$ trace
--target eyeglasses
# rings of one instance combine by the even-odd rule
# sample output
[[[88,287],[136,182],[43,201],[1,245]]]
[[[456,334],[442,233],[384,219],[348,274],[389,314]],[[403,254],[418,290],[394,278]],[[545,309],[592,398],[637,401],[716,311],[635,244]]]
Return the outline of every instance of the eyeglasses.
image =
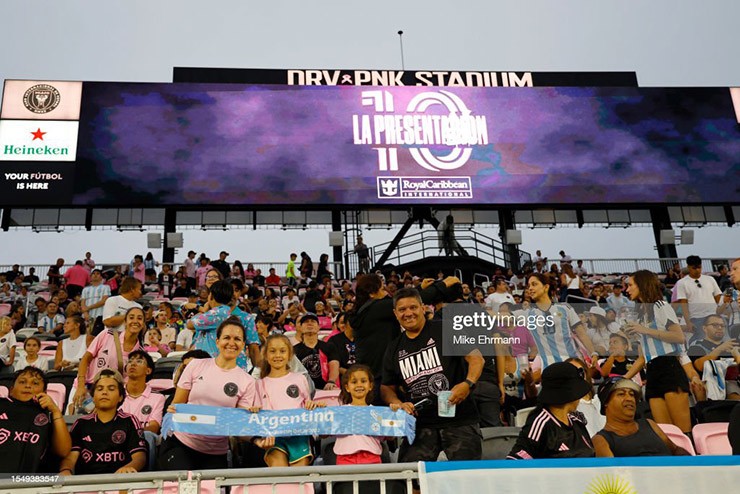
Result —
[[[699,280],[694,280],[694,281],[696,284],[698,288],[702,288],[702,286]]]
[[[705,326],[708,326],[725,328],[725,324],[723,323],[705,323]]]

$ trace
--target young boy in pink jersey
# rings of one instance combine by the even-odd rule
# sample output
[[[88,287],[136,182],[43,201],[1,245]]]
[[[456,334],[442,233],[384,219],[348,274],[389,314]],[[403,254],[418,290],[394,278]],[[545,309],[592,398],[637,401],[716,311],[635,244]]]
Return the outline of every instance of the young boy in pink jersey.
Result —
[[[322,402],[312,402],[307,380],[304,375],[291,372],[288,364],[293,356],[293,349],[287,337],[275,334],[267,337],[263,350],[263,360],[260,379],[257,383],[257,401],[264,410],[280,410],[304,408],[310,410],[326,405]],[[252,442],[266,451],[264,459],[267,466],[309,466],[313,458],[308,436],[295,436],[291,437],[277,437],[253,438]]]

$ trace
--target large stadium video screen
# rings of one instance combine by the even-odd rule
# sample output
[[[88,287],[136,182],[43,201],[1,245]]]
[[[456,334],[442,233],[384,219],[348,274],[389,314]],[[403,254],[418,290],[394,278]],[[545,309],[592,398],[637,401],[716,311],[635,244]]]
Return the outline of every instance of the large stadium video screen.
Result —
[[[47,136],[43,121],[9,144],[0,132],[0,149],[15,151],[10,161],[6,155],[0,165],[5,171],[42,170],[49,165],[60,178],[51,184],[57,191],[17,189],[17,182],[3,174],[6,203],[131,206],[190,205],[296,206],[425,204],[508,205],[559,205],[593,203],[737,203],[740,184],[740,130],[728,88],[568,88],[300,86],[204,84],[83,83],[75,154],[52,156],[45,162],[23,152]]]

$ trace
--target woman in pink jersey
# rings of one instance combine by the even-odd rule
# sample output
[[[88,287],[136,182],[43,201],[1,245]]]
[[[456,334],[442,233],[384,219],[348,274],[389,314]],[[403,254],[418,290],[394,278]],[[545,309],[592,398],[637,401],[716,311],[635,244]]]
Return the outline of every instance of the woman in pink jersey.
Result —
[[[252,409],[255,401],[255,380],[237,365],[237,358],[244,349],[246,338],[246,331],[238,317],[229,317],[220,324],[216,331],[219,354],[216,358],[192,360],[186,367],[179,379],[173,401],[166,411],[174,414],[177,404],[189,404]],[[227,468],[228,437],[196,435],[180,432],[176,432],[163,441],[159,456],[159,465],[161,470],[194,470]]]
[[[281,410],[303,408],[310,410],[326,405],[322,402],[315,402],[311,400],[308,382],[305,376],[291,371],[288,365],[293,356],[293,348],[288,338],[282,335],[272,335],[267,337],[263,350],[263,360],[261,372],[262,377],[257,383],[258,402],[263,410]],[[309,466],[313,458],[308,436],[294,436],[274,438],[276,437],[253,438],[252,442],[266,451],[264,459],[268,466]]]
[[[78,371],[77,383],[84,382],[89,385],[100,371],[104,369],[119,370],[118,352],[113,331],[109,329],[100,333],[88,347],[79,364]],[[145,326],[144,319],[144,311],[139,307],[133,307],[127,310],[124,319],[125,330],[119,334],[123,370],[124,372],[129,353],[135,350],[141,349],[140,338],[141,333]],[[79,407],[87,394],[86,386],[77,385],[73,400],[75,406]]]

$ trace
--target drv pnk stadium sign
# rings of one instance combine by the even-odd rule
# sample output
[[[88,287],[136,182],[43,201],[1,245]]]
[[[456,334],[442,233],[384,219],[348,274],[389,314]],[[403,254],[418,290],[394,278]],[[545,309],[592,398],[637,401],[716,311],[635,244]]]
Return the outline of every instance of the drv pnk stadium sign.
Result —
[[[553,87],[318,86],[194,83],[155,84],[39,81],[6,81],[0,123],[0,189],[3,206],[36,205],[125,206],[301,206],[438,204],[443,205],[562,205],[587,203],[736,204],[740,195],[740,129],[733,100],[738,91],[722,88]],[[24,106],[24,95],[34,86],[35,103]]]

